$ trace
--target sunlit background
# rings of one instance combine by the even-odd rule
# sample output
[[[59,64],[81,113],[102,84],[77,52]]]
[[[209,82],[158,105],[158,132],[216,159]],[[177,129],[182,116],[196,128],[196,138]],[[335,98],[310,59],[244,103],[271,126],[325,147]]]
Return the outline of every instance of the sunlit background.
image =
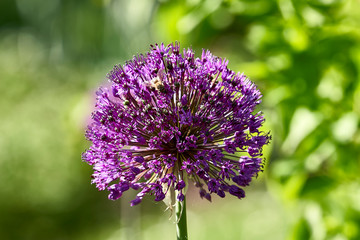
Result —
[[[151,197],[138,206],[130,208],[129,203],[136,193],[130,192],[117,202],[107,200],[107,192],[100,192],[90,183],[91,167],[81,161],[81,154],[89,145],[83,136],[94,102],[94,93],[99,86],[107,83],[105,77],[115,64],[123,63],[134,55],[147,51],[152,43],[180,41],[182,47],[192,46],[200,56],[202,48],[210,49],[214,54],[229,59],[231,69],[245,73],[258,85],[264,96],[261,108],[267,120],[263,130],[272,131],[273,141],[265,150],[266,170],[246,189],[247,197],[241,201],[229,196],[224,199],[215,198],[212,204],[201,199],[193,188],[188,193],[188,218],[189,238],[193,240],[264,240],[303,240],[335,240],[360,239],[360,133],[359,129],[360,101],[360,0],[320,0],[295,1],[283,0],[189,0],[185,1],[161,0],[80,0],[0,0],[0,239],[39,240],[45,239],[58,240],[126,240],[175,239],[174,219],[163,203],[155,203]]]

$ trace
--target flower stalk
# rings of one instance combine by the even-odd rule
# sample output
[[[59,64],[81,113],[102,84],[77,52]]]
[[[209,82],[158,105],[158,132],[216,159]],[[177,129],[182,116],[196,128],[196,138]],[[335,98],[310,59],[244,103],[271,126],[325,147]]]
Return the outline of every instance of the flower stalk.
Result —
[[[186,196],[183,201],[176,200],[175,212],[176,220],[177,239],[178,240],[188,240],[187,229],[187,224],[186,205]]]

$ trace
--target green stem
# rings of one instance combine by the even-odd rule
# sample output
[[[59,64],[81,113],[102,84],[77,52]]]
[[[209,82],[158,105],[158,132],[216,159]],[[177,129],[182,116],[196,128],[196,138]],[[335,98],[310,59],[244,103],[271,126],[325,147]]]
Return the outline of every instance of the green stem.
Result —
[[[181,201],[176,200],[176,210],[175,208],[176,214],[176,222],[177,236],[177,240],[188,240],[187,231],[186,209],[186,208],[186,196],[182,203]]]

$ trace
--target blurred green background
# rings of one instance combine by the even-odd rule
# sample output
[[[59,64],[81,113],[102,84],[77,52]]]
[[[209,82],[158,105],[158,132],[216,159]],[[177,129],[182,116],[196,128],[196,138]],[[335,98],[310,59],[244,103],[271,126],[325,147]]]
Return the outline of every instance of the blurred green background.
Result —
[[[327,239],[337,240],[360,239],[360,133],[359,129],[360,101],[360,0],[354,0],[226,0],[189,0],[185,1],[147,0],[50,0],[0,0],[0,239],[53,239],[106,240],[175,239],[175,226],[163,203],[155,203],[150,197],[138,207],[129,207],[129,202],[136,193],[130,192],[117,202],[107,200],[107,192],[100,192],[90,183],[91,167],[81,161],[81,153],[90,145],[84,139],[84,131],[94,104],[94,93],[98,86],[106,84],[105,76],[117,62],[122,64],[136,54],[147,51],[152,43],[180,41],[183,48],[192,46],[200,56],[202,48],[210,49],[214,54],[229,59],[231,69],[245,73],[259,86],[264,96],[261,108],[267,120],[264,130],[271,130],[274,139],[264,151],[267,159],[265,171],[246,189],[247,197],[240,201],[230,197],[209,203],[200,199],[196,191],[189,189],[188,213],[189,239],[255,240],[304,239],[320,240]]]

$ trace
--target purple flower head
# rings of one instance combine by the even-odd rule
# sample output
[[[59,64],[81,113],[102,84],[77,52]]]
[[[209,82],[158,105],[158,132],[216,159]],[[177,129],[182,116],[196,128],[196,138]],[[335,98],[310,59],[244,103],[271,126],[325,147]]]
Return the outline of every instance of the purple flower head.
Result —
[[[94,168],[93,181],[99,190],[109,190],[109,199],[115,200],[121,197],[129,188],[140,191],[131,203],[132,206],[140,203],[145,195],[153,195],[156,201],[162,201],[169,191],[176,191],[178,200],[183,201],[187,177],[199,188],[200,197],[211,201],[211,193],[224,198],[227,192],[239,198],[246,197],[243,188],[262,170],[262,147],[269,143],[271,136],[259,130],[265,120],[260,112],[255,112],[255,108],[261,101],[261,94],[254,84],[244,75],[228,69],[226,60],[213,55],[204,49],[200,58],[196,58],[192,49],[185,49],[181,52],[179,44],[175,43],[167,46],[163,44],[152,46],[150,52],[135,57],[123,65],[116,65],[107,77],[111,82],[111,89],[101,88],[97,93],[96,109],[92,115],[93,120],[86,133],[86,138],[93,143],[88,150],[83,153],[83,159]]]

